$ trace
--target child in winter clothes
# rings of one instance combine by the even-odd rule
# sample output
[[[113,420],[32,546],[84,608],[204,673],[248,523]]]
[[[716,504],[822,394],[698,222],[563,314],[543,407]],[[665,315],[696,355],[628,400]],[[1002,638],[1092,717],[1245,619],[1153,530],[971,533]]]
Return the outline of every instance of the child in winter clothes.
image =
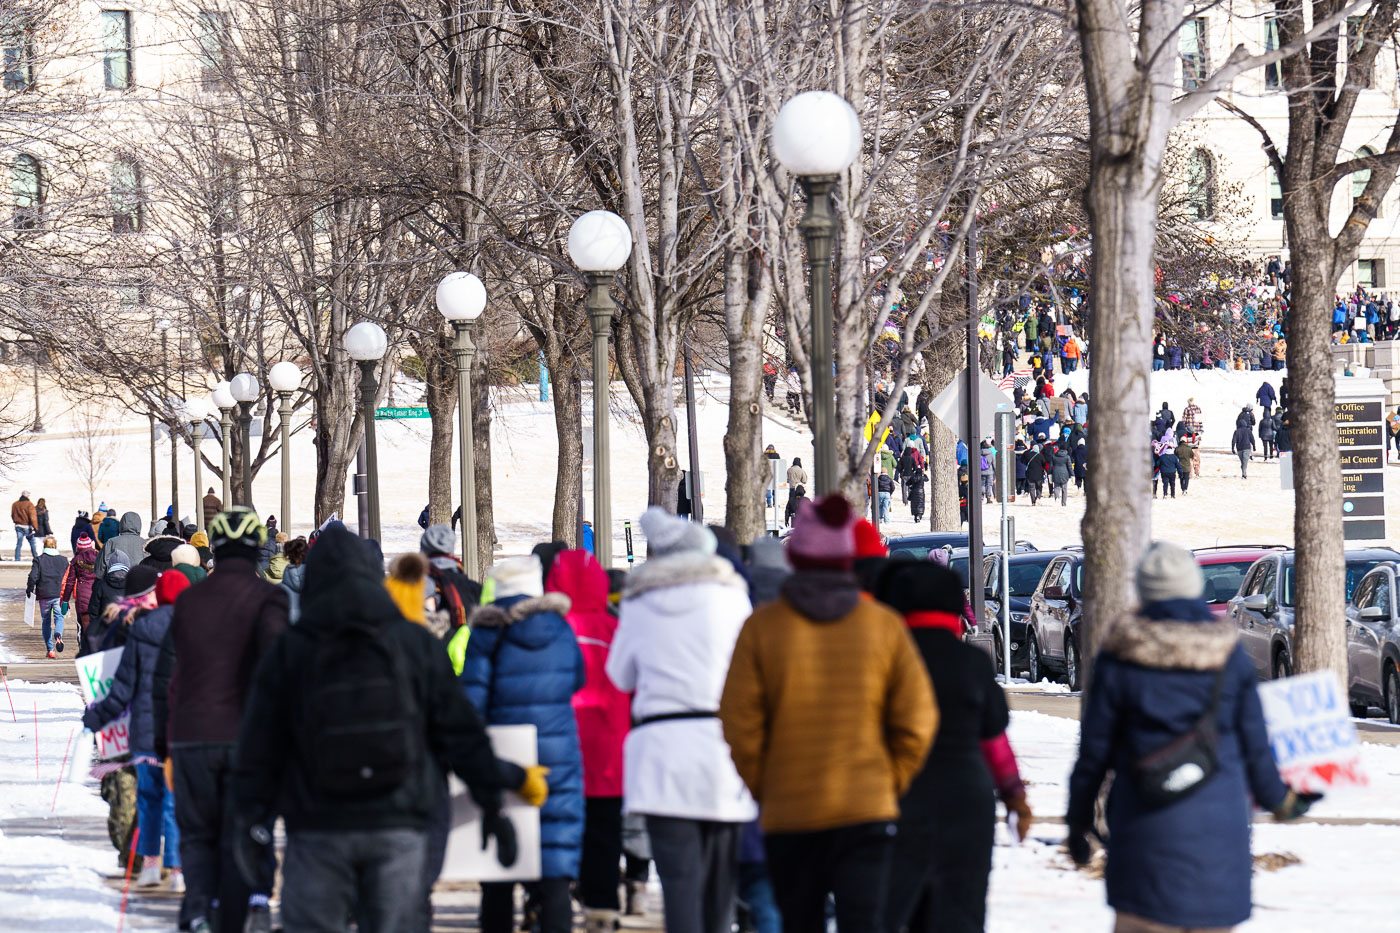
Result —
[[[50,535],[43,539],[44,545],[42,553],[34,558],[26,587],[26,597],[37,597],[42,621],[42,631],[49,659],[55,658],[55,650],[62,653],[64,615],[60,607],[63,587],[69,568],[69,561],[59,553],[56,540]]]
[[[62,594],[63,602],[75,602],[80,644],[82,631],[88,626],[89,610],[95,583],[95,567],[98,553],[93,539],[84,533],[77,540],[73,558],[64,579]]]

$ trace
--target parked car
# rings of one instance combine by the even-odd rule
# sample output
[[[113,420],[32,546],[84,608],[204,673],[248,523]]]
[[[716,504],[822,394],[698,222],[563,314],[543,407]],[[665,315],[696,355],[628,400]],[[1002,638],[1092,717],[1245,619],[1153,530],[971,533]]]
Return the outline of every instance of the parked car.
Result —
[[[929,532],[890,538],[887,542],[891,557],[901,556],[921,560],[926,559],[931,551],[942,548],[968,548],[968,534],[964,532]]]
[[[1400,584],[1400,564],[1390,561],[1376,565],[1357,585],[1346,611],[1348,671],[1348,692],[1353,715],[1366,718],[1372,705],[1381,706],[1391,723],[1400,725],[1400,616],[1397,612],[1397,588]]]
[[[1026,635],[1031,599],[1046,569],[1054,558],[1071,553],[1067,551],[1033,551],[1013,554],[1007,563],[1009,570],[1009,600],[1011,647],[1011,668],[1013,675],[1026,670],[1027,640]],[[1000,551],[994,551],[984,556],[984,611],[978,630],[991,633],[995,638],[997,671],[1004,670],[1001,616],[1002,587]]]
[[[1238,545],[1195,549],[1193,553],[1202,570],[1205,582],[1203,597],[1218,618],[1223,618],[1228,615],[1229,601],[1239,592],[1240,586],[1249,570],[1258,559],[1284,548],[1280,546],[1243,546]]]
[[[1080,629],[1082,614],[1084,555],[1082,551],[1068,550],[1051,560],[1031,595],[1026,623],[1026,668],[1028,680],[1036,682],[1049,675],[1060,675],[1073,690],[1080,689]]]
[[[1254,663],[1261,679],[1275,679],[1290,676],[1293,670],[1293,624],[1297,599],[1293,550],[1280,550],[1258,559],[1245,577],[1236,596],[1229,601],[1228,615],[1240,629],[1240,639]],[[1387,548],[1366,548],[1345,551],[1346,595],[1348,600],[1366,574],[1382,562],[1400,560],[1400,552]]]
[[[968,566],[969,548],[964,546],[956,548],[942,548],[946,555],[946,565],[957,573],[970,601]],[[1016,541],[1014,547],[1014,553],[1040,553],[1028,541]],[[998,545],[984,545],[984,568],[987,555],[1000,553]],[[939,549],[930,549],[930,559],[934,552]]]

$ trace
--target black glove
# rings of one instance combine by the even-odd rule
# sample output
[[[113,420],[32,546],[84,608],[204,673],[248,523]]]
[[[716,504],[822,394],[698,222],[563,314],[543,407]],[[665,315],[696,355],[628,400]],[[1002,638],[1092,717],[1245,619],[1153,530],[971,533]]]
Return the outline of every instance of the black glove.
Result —
[[[1281,805],[1273,811],[1276,820],[1282,822],[1292,821],[1301,817],[1307,813],[1313,804],[1322,799],[1323,795],[1319,793],[1313,793],[1297,792],[1290,790]]]
[[[232,850],[234,862],[243,879],[254,892],[271,892],[273,884],[276,864],[272,848],[273,839],[271,828],[272,819],[249,819],[235,816]]]
[[[481,847],[484,852],[488,847],[490,838],[495,836],[497,844],[497,858],[502,866],[508,868],[514,865],[518,856],[518,845],[514,827],[509,818],[498,811],[494,813],[484,813],[482,821],[482,840]]]
[[[1071,826],[1069,829],[1066,844],[1070,856],[1077,865],[1082,867],[1088,864],[1091,859],[1092,852],[1088,836],[1090,831],[1087,827],[1079,827]]]

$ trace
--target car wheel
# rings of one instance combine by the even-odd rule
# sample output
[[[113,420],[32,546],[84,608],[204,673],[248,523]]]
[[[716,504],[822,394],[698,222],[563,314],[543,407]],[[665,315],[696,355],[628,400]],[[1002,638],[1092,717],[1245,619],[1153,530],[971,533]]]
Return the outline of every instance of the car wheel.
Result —
[[[1065,649],[1066,663],[1066,682],[1072,691],[1081,690],[1080,679],[1081,670],[1079,660],[1079,653],[1073,638],[1067,636]]]
[[[1037,640],[1035,634],[1028,631],[1027,638],[1027,680],[1031,683],[1039,683],[1043,675]]]
[[[1275,655],[1272,673],[1272,679],[1278,680],[1291,676],[1292,673],[1291,662],[1285,650],[1280,649]]]
[[[1387,717],[1392,724],[1400,725],[1400,674],[1394,666],[1387,666],[1384,688]]]
[[[1368,703],[1361,702],[1350,702],[1350,707],[1351,715],[1355,718],[1364,719],[1368,718],[1370,708]]]

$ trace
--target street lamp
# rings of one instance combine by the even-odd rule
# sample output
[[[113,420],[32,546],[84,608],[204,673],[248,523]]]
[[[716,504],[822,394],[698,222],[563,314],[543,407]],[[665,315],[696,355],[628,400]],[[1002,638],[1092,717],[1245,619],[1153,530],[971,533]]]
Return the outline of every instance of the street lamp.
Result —
[[[365,444],[368,506],[369,513],[368,536],[377,541],[381,539],[377,465],[377,453],[374,424],[375,404],[378,387],[374,373],[375,364],[384,357],[387,347],[387,335],[378,324],[366,321],[355,325],[348,330],[344,338],[344,348],[349,356],[359,364],[361,372],[360,387]]]
[[[300,387],[303,375],[298,366],[290,361],[281,361],[271,367],[268,374],[269,384],[279,397],[279,420],[281,436],[281,474],[280,529],[290,534],[291,485],[290,428],[292,413],[291,394]]]
[[[470,370],[476,349],[472,337],[473,324],[484,310],[486,295],[483,283],[477,276],[464,272],[453,272],[444,278],[437,286],[435,300],[440,313],[453,326],[456,336],[455,348],[457,379],[459,427],[459,463],[462,517],[462,553],[465,572],[472,579],[479,579],[479,558],[477,545],[476,496],[474,476],[474,449],[473,426],[470,405]]]
[[[194,479],[193,496],[195,507],[196,527],[201,531],[206,530],[203,511],[198,490],[202,485],[201,445],[205,420],[210,413],[207,401],[201,398],[191,398],[184,401],[184,412],[191,429],[191,444],[194,454]]]
[[[244,489],[242,505],[253,508],[251,492],[251,407],[260,395],[261,387],[256,377],[249,373],[244,372],[235,376],[229,385],[229,392],[238,404],[241,440],[240,473]]]
[[[611,520],[610,513],[608,340],[612,317],[616,306],[608,292],[615,273],[627,261],[632,249],[632,232],[624,220],[610,211],[595,210],[583,214],[573,223],[568,236],[568,249],[571,259],[586,276],[589,291],[585,303],[592,329],[593,368],[594,438],[593,466],[594,480],[594,555],[605,570],[611,568]]]
[[[831,194],[840,174],[852,164],[860,152],[862,134],[859,118],[847,100],[829,92],[809,91],[790,99],[779,111],[772,132],[773,153],[780,163],[797,178],[808,198],[808,210],[800,225],[806,242],[812,303],[811,336],[812,419],[814,454],[814,487],[817,497],[835,490],[838,475],[832,339],[833,327],[831,264],[835,223]]]
[[[222,470],[222,506],[225,510],[231,507],[231,477],[229,437],[231,430],[231,410],[237,403],[230,390],[230,382],[222,381],[216,384],[211,394],[211,401],[220,412],[221,466]]]

